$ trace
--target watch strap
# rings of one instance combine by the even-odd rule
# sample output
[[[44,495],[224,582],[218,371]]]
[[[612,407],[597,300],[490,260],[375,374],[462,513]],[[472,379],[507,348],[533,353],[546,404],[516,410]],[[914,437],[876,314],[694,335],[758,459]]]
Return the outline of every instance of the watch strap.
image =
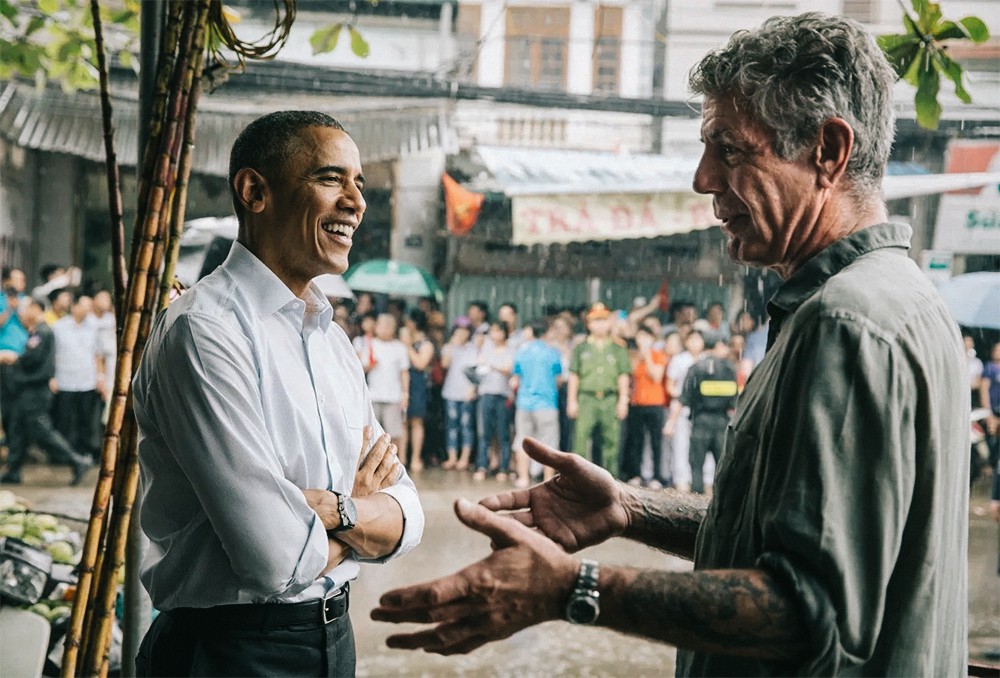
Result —
[[[591,592],[596,593],[598,588],[599,572],[599,566],[597,562],[589,559],[582,559],[579,573],[574,592]]]

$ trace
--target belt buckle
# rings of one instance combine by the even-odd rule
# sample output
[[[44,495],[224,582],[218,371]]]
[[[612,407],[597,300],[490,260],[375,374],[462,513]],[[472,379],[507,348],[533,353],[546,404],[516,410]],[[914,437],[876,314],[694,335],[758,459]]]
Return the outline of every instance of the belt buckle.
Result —
[[[338,620],[340,616],[329,617],[327,605],[342,595],[347,595],[347,591],[346,588],[342,587],[327,597],[322,600],[322,620],[324,626],[332,622]]]
[[[594,394],[597,399],[603,399],[605,394],[604,391],[598,391],[594,393]]]
[[[327,625],[333,621],[337,620],[337,617],[328,618],[328,610],[327,605],[335,598],[337,594],[335,594],[329,597],[323,599],[322,604],[322,616],[323,626]]]

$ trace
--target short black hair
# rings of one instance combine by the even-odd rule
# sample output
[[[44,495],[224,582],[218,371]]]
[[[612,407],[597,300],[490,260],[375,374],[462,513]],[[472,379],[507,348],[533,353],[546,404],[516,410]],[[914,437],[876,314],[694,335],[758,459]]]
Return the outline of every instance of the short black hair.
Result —
[[[543,318],[539,318],[532,321],[529,325],[535,338],[539,339],[547,332],[549,325],[548,321]]]
[[[505,323],[499,320],[495,320],[490,323],[490,329],[496,328],[502,331],[504,335],[505,341],[509,336],[510,332]]]
[[[505,306],[510,307],[515,314],[515,315],[518,314],[518,308],[516,304],[508,301],[501,304],[500,307],[501,308]]]
[[[49,281],[55,271],[65,268],[64,266],[53,263],[46,263],[39,268],[39,275],[43,283]]]
[[[72,293],[72,289],[64,287],[53,290],[48,293],[47,298],[50,304],[54,302],[59,296],[65,292],[69,292]]]
[[[235,214],[242,223],[243,209],[234,186],[235,175],[244,168],[252,168],[269,180],[278,176],[300,141],[299,132],[307,127],[328,127],[346,132],[341,123],[329,115],[315,111],[299,111],[294,110],[269,113],[256,119],[244,128],[233,144],[230,156],[228,178]]]
[[[489,307],[485,301],[477,300],[469,302],[468,307],[477,307],[484,315],[487,321],[489,320]]]
[[[0,274],[0,279],[5,281],[10,279],[14,271],[24,271],[18,267],[14,266],[4,266],[2,269],[2,274]]]
[[[418,331],[426,333],[428,329],[427,313],[418,308],[412,308],[408,313],[409,320],[414,323],[415,326]]]

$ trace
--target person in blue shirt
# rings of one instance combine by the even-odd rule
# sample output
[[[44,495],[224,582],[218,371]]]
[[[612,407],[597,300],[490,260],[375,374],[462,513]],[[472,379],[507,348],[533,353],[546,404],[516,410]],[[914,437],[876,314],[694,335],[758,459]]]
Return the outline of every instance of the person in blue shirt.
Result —
[[[556,448],[559,443],[559,402],[558,389],[562,371],[561,355],[558,350],[542,340],[547,328],[544,320],[536,320],[527,329],[531,336],[515,354],[512,378],[512,384],[516,391],[515,436],[514,448],[516,456],[517,477],[515,486],[528,487],[530,475],[530,461],[523,449],[523,440],[529,436]],[[547,466],[544,471],[545,480],[550,478],[555,472]]]
[[[12,360],[21,355],[25,350],[29,334],[18,316],[18,307],[21,299],[25,296],[26,278],[24,271],[15,267],[3,267],[2,274],[0,300],[0,354],[9,353]],[[14,394],[10,386],[10,366],[7,361],[0,361],[0,416],[3,420],[3,431],[8,431],[11,423],[10,416]]]
[[[0,351],[11,351],[19,355],[24,352],[29,334],[18,317],[17,308],[20,301],[25,295],[26,279],[24,272],[20,269],[12,267],[5,267],[2,272],[2,295],[0,295]]]

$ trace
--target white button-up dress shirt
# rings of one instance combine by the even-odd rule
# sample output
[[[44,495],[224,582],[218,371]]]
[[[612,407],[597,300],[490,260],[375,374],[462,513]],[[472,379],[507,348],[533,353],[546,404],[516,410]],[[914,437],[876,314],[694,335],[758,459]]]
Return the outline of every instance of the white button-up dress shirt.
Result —
[[[361,452],[363,427],[370,424],[376,437],[384,431],[374,417],[362,368],[343,330],[332,321],[332,308],[314,285],[309,288],[306,301],[295,296],[267,267],[237,242],[225,263],[177,300],[156,319],[133,386],[134,408],[140,431],[141,527],[151,542],[140,576],[158,610],[268,601],[295,602],[319,598],[357,577],[360,565],[353,554],[321,578],[328,556],[328,538],[320,519],[308,505],[300,489],[326,488],[345,495],[351,492]],[[401,505],[405,526],[399,546],[386,560],[410,551],[422,538],[424,519],[415,487],[406,474],[385,491]]]

